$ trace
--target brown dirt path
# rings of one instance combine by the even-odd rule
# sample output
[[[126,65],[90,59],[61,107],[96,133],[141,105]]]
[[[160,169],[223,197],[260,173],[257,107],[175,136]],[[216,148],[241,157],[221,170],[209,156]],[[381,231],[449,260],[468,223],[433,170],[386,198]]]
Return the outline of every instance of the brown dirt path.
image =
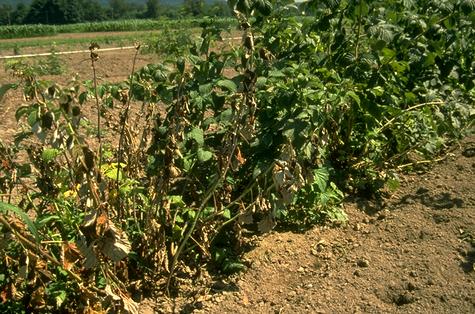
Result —
[[[143,313],[157,312],[206,313],[475,313],[475,187],[473,183],[475,171],[475,136],[462,141],[447,159],[426,173],[403,176],[401,189],[381,206],[362,200],[345,205],[350,220],[346,226],[335,228],[317,227],[304,233],[274,232],[261,238],[257,247],[243,256],[252,264],[247,271],[232,278],[216,279],[209,290],[204,290],[193,297],[159,301],[153,312],[151,305],[142,306]]]

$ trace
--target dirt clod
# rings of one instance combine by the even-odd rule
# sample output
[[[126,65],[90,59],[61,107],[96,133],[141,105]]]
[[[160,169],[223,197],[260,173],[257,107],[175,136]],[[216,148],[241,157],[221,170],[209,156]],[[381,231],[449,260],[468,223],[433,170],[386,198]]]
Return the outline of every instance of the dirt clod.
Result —
[[[369,267],[369,261],[365,259],[358,259],[357,262],[357,266],[362,267],[364,268]]]
[[[415,299],[413,295],[407,292],[404,293],[399,295],[398,295],[394,302],[395,302],[396,305],[400,306],[412,303],[416,300]]]

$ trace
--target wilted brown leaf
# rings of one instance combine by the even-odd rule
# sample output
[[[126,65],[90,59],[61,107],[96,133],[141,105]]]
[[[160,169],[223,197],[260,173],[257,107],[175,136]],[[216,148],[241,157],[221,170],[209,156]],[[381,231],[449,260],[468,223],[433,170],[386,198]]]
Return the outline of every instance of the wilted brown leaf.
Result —
[[[243,165],[246,161],[246,160],[242,155],[241,151],[240,150],[238,146],[236,149],[236,158],[240,165]]]
[[[102,242],[101,250],[104,255],[108,257],[115,262],[117,262],[126,257],[129,253],[131,249],[131,245],[128,239],[126,234],[120,230],[111,222],[109,222],[109,228],[105,232],[101,242]]]
[[[84,264],[85,269],[89,269],[96,266],[98,262],[98,260],[91,244],[89,247],[86,240],[84,236],[82,236],[78,238],[77,242],[77,246],[81,253],[81,254],[85,259]]]
[[[44,307],[46,302],[45,301],[44,297],[45,291],[44,287],[40,287],[36,289],[31,295],[30,305],[34,308],[38,309]]]
[[[263,233],[266,233],[270,231],[274,228],[275,224],[275,222],[270,213],[269,215],[264,216],[260,222],[258,224],[258,230]]]
[[[67,242],[65,242],[64,244],[63,242],[61,254],[63,267],[67,270],[71,270],[75,263],[80,259],[81,255],[81,254],[75,243]]]
[[[6,303],[4,302],[8,301],[9,297],[8,299],[8,294],[6,290],[7,289],[3,290],[0,293],[0,299],[2,303]]]
[[[103,212],[97,217],[96,222],[96,235],[98,236],[102,236],[107,228],[108,228],[108,217],[106,213],[104,212]]]

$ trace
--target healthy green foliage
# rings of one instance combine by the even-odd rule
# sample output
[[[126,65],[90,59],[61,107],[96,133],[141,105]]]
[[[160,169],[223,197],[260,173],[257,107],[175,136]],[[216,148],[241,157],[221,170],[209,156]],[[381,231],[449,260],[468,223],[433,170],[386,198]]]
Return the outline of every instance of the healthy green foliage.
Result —
[[[25,58],[15,59],[9,60],[5,62],[4,66],[6,71],[11,71],[16,74],[27,75],[42,75],[60,75],[65,71],[65,67],[62,62],[61,58],[57,55],[54,47],[50,49],[51,55],[47,56],[46,58],[35,61],[29,60]],[[2,95],[1,88],[0,90],[0,101]],[[1,87],[4,88],[10,85],[6,85]]]
[[[43,24],[23,25],[8,25],[0,26],[0,39],[48,36],[63,33],[105,32],[130,31],[144,31],[168,29],[187,29],[199,26],[203,20],[202,18],[185,18],[187,19],[173,20],[161,19],[157,20],[149,19],[134,19],[113,21],[95,22],[60,25],[47,25]],[[213,20],[217,27],[221,27],[233,25],[234,20],[229,18],[222,18]]]

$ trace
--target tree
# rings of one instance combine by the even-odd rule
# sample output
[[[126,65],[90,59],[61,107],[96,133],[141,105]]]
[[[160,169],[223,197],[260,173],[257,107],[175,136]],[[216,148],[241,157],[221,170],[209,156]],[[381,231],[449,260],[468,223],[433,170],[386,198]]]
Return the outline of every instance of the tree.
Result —
[[[194,17],[203,15],[203,11],[204,5],[203,0],[185,0],[184,3],[184,8],[185,14],[194,16],[196,16]]]
[[[22,3],[18,3],[20,4],[17,4],[15,11],[13,11],[11,18],[11,23],[14,24],[23,24],[25,23],[25,19],[29,11],[29,7]]]
[[[209,4],[205,6],[205,13],[207,16],[220,17],[227,17],[232,16],[231,13],[230,9],[227,3],[222,1],[216,1],[216,2]]]
[[[85,21],[99,21],[106,20],[107,16],[105,8],[96,0],[86,0],[84,4]]]
[[[147,0],[146,5],[146,10],[143,16],[146,18],[156,18],[159,16],[159,12],[160,4],[159,0]]]
[[[1,5],[0,6],[0,25],[8,25],[12,24],[12,19],[13,9],[11,5],[9,4],[3,4]]]
[[[23,5],[23,7],[17,6],[17,10],[13,13],[17,15],[17,21],[24,14],[19,23],[35,24],[39,23],[44,24],[61,24],[78,23],[88,21],[94,21],[103,20],[106,18],[104,9],[97,0],[77,0],[73,1],[67,0],[33,0],[29,10]],[[22,13],[25,9],[28,10],[26,14]]]
[[[119,19],[125,17],[128,13],[129,9],[129,4],[124,0],[109,0],[110,19]]]
[[[33,0],[28,13],[25,18],[25,22],[28,24],[61,24],[65,23],[64,17],[64,13],[61,6],[61,2],[57,0]]]
[[[64,23],[68,24],[71,23],[78,23],[83,22],[85,21],[85,17],[84,4],[86,1],[82,0],[78,0],[74,1],[63,0],[61,4],[61,9],[63,16]]]

